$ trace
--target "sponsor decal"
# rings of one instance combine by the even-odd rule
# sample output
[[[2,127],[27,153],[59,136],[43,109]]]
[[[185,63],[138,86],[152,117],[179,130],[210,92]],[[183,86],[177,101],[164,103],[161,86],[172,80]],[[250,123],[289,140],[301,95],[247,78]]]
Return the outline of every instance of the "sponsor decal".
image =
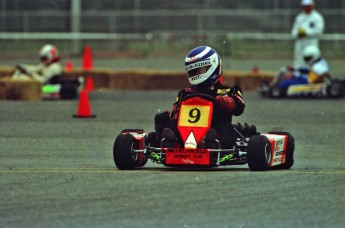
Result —
[[[279,164],[282,160],[282,157],[278,157],[274,159],[273,158],[273,163],[275,163],[279,162]]]
[[[192,149],[193,149],[197,148],[197,144],[193,131],[191,131],[185,142],[185,148]]]
[[[187,72],[188,71],[196,68],[198,68],[206,66],[211,65],[211,64],[210,60],[205,61],[201,62],[200,62],[189,65],[185,68]]]
[[[172,149],[172,148],[167,150],[166,155],[166,164],[180,164],[201,165],[208,165],[210,162],[209,151],[206,149],[190,149],[176,148]]]
[[[284,142],[284,138],[280,138],[282,139],[277,139],[275,143],[275,152],[282,151],[283,151]],[[275,154],[278,155],[278,153]]]
[[[199,154],[207,154],[208,152],[208,150],[206,149],[192,149],[176,148],[171,148],[167,149],[167,152],[172,153],[177,153],[186,154],[190,153]]]
[[[161,160],[160,156],[156,153],[154,152],[152,152],[151,155],[155,160],[160,161]]]
[[[275,151],[275,155],[278,156],[283,154],[285,152],[283,151]]]
[[[189,159],[182,159],[182,162],[186,164],[194,164],[195,162]]]
[[[228,154],[230,155],[227,155],[221,158],[219,161],[221,163],[225,161],[230,160],[233,156],[233,154]]]
[[[190,78],[191,80],[192,81],[199,80],[199,79],[204,77],[204,75],[200,74],[202,75],[198,75]]]

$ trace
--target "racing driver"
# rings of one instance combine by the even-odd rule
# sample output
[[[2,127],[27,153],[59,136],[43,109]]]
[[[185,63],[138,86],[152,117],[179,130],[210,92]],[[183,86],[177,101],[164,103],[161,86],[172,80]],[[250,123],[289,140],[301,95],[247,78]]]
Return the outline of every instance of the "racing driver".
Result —
[[[62,73],[62,68],[60,62],[60,58],[58,49],[54,45],[46,44],[40,49],[39,54],[40,60],[40,64],[36,66],[24,65],[17,65],[14,73],[12,77],[14,79],[21,79],[32,80],[40,82],[43,84],[55,84],[59,83],[59,80]]]
[[[157,113],[155,117],[155,136],[157,144],[162,137],[168,139],[175,140],[177,135],[179,134],[177,130],[177,121],[180,105],[183,98],[188,95],[195,93],[202,93],[214,97],[214,110],[210,129],[207,133],[204,140],[206,148],[217,148],[218,144],[214,145],[216,137],[219,141],[222,148],[232,148],[236,140],[234,128],[232,124],[232,115],[238,116],[242,114],[245,108],[245,104],[242,95],[242,91],[237,87],[231,87],[221,84],[222,74],[222,64],[221,59],[217,52],[212,48],[207,46],[199,46],[190,51],[185,58],[185,67],[190,85],[190,86],[179,91],[175,103],[174,103],[171,111],[168,111]],[[152,134],[149,138],[154,141]],[[212,142],[209,144],[206,142]]]

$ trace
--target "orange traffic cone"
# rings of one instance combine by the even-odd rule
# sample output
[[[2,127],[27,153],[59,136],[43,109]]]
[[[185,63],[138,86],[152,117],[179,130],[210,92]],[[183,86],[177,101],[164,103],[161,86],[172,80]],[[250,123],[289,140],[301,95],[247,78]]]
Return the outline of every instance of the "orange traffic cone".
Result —
[[[65,67],[65,71],[69,71],[73,70],[73,66],[72,62],[68,61],[67,63],[66,61]]]
[[[88,76],[90,77],[87,77],[86,82],[84,89],[88,91],[88,92],[92,92],[94,89],[94,85],[92,77]]]
[[[88,94],[87,90],[83,89],[80,94],[79,104],[78,107],[78,111],[76,115],[73,115],[73,117],[78,118],[91,118],[96,117],[96,115],[92,115],[91,112],[90,102],[89,101]]]
[[[83,56],[82,69],[85,70],[91,70],[93,68],[92,53],[91,48],[88,44],[86,47],[85,45]]]

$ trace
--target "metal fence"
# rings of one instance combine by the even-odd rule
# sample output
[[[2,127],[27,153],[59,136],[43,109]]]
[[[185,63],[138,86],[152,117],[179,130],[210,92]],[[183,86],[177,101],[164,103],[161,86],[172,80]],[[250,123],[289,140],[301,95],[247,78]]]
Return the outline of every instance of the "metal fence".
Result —
[[[226,32],[276,32],[280,33],[289,31],[295,16],[301,9],[299,5],[299,0],[288,1],[284,0],[233,0],[229,1],[221,0],[186,0],[182,1],[170,0],[104,0],[100,1],[88,0],[56,0],[52,1],[40,0],[0,0],[0,7],[1,17],[0,32],[82,32],[91,33],[95,32],[106,33],[146,33],[156,30],[172,30],[207,31],[220,30]],[[317,9],[324,15],[326,22],[326,33],[345,33],[345,27],[343,23],[345,19],[345,0],[316,0]]]
[[[1,49],[7,53],[19,53],[30,52],[37,49],[37,45],[46,42],[54,42],[66,52],[79,53],[85,43],[93,43],[100,51],[111,50],[125,50],[141,52],[145,55],[152,51],[170,53],[172,48],[176,51],[200,43],[206,43],[218,47],[227,55],[240,57],[244,49],[254,54],[259,51],[263,53],[269,54],[268,49],[275,50],[279,49],[281,53],[291,54],[292,41],[289,34],[295,15],[300,11],[299,0],[288,1],[284,0],[189,0],[180,1],[172,0],[105,0],[101,1],[87,0],[56,0],[52,1],[40,0],[0,0],[0,35]],[[326,34],[323,38],[323,45],[338,55],[345,55],[338,49],[344,47],[345,22],[345,0],[316,0],[317,9],[324,15],[326,23]]]

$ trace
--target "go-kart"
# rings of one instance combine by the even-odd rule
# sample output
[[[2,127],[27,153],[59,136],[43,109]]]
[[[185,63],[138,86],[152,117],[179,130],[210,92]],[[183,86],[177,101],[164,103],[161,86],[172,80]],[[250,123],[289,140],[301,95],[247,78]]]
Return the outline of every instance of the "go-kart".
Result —
[[[324,82],[320,83],[306,84],[294,84],[287,86],[283,81],[292,80],[288,78],[272,84],[263,83],[260,85],[259,92],[263,97],[278,98],[292,97],[294,98],[298,97],[309,98],[329,98],[334,99],[341,98],[345,96],[345,80],[329,79],[328,77]]]
[[[220,166],[233,165],[239,165],[248,164],[251,171],[261,171],[283,169],[288,169],[294,164],[294,138],[289,132],[270,132],[263,134],[258,133],[254,125],[246,124],[233,124],[237,136],[235,145],[231,148],[222,148],[218,138],[213,139],[213,148],[206,147],[210,143],[205,143],[205,136],[210,130],[212,118],[214,102],[214,98],[203,94],[192,94],[184,98],[181,102],[177,124],[177,129],[179,133],[173,144],[165,142],[169,140],[163,136],[158,147],[150,144],[148,138],[149,134],[142,129],[124,129],[116,138],[113,147],[113,156],[116,167],[121,170],[130,170],[142,167],[146,164],[149,159],[153,162],[170,167],[198,168],[203,167],[208,168]]]
[[[81,90],[84,85],[84,80],[82,77],[70,79],[61,79],[61,75],[56,75],[51,78],[48,83],[42,85],[42,98],[46,100],[55,100],[57,99],[70,100],[78,98],[80,90]],[[21,65],[17,65],[16,68],[20,73],[25,75],[29,77],[32,77],[30,70],[26,69],[27,68]]]

